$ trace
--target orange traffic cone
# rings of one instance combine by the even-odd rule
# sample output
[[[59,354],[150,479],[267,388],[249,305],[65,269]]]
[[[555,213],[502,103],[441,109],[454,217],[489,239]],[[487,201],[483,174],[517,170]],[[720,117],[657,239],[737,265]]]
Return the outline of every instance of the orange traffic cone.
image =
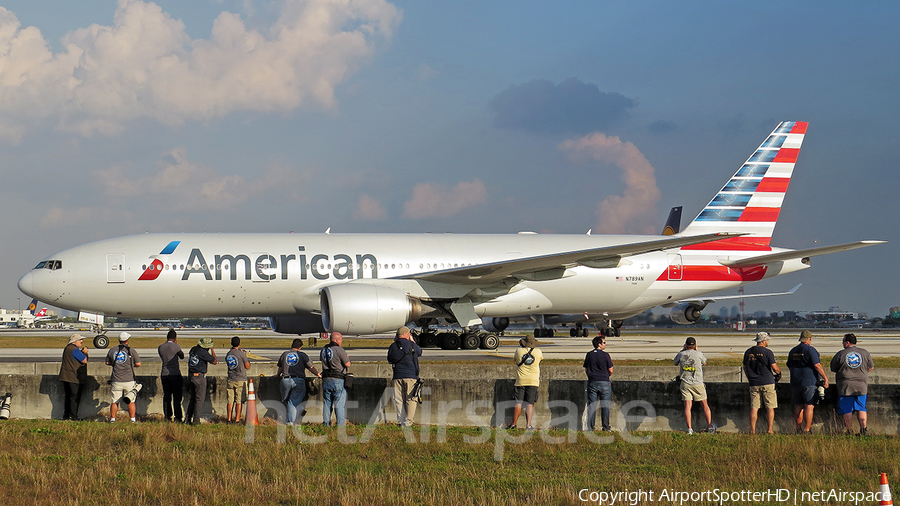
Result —
[[[248,389],[248,394],[246,410],[246,425],[259,425],[256,403],[256,397],[254,387],[253,380],[249,378]]]
[[[893,505],[890,489],[887,478],[886,473],[881,473],[880,480],[880,498],[879,505]]]

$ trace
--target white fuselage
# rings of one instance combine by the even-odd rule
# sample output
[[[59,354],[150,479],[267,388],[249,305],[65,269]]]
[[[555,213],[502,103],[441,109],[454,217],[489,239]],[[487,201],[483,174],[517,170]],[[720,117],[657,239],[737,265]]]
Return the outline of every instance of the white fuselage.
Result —
[[[659,238],[649,236],[536,235],[377,234],[149,234],[100,241],[72,248],[46,258],[53,268],[35,268],[20,279],[19,288],[28,295],[61,308],[110,316],[148,317],[281,316],[318,313],[320,289],[336,283],[368,283],[395,286],[422,300],[470,299],[479,317],[535,314],[588,313],[624,318],[658,305],[699,296],[807,267],[799,262],[783,262],[779,271],[727,269],[718,260],[735,259],[759,252],[680,250],[659,251],[626,257],[617,267],[598,268],[572,264],[562,276],[547,280],[510,279],[485,285],[474,278],[471,283],[447,285],[408,279],[418,274],[640,241]]]

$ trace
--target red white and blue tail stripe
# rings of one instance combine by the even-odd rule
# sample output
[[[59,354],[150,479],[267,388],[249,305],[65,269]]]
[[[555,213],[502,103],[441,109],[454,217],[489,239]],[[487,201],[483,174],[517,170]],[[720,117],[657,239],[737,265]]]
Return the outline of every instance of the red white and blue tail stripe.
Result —
[[[724,231],[747,234],[742,236],[709,243],[685,247],[682,250],[731,250],[770,251],[769,245],[808,124],[807,122],[787,121],[780,124],[748,159],[681,235],[690,236]]]

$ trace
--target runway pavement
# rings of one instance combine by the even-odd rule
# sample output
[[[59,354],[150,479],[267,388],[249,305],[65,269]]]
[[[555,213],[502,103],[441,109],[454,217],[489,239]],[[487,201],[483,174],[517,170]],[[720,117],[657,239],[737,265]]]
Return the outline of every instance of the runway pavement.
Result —
[[[636,359],[671,360],[681,348],[687,335],[696,336],[699,348],[709,357],[741,357],[746,349],[753,345],[754,330],[741,333],[725,331],[667,329],[661,330],[625,329],[622,338],[608,338],[606,351],[616,360]],[[201,337],[222,338],[237,334],[242,337],[242,347],[274,362],[287,347],[292,337],[264,330],[202,329],[179,329],[179,342],[186,350]],[[813,345],[824,355],[832,355],[840,350],[843,333],[853,331],[858,337],[860,346],[866,349],[875,357],[900,355],[900,330],[829,330],[814,330]],[[591,338],[556,337],[539,339],[545,359],[582,359],[591,348]],[[428,348],[424,350],[423,360],[493,360],[512,357],[517,344],[503,344],[496,350],[445,350],[438,348]],[[61,348],[0,348],[0,362],[59,362]],[[771,330],[770,348],[779,356],[785,356],[792,347],[796,345],[800,330],[779,330]],[[374,347],[356,347],[348,350],[353,362],[385,362],[386,346]],[[259,348],[252,345],[255,339],[284,339],[285,348]],[[145,363],[160,362],[155,348],[136,348]],[[2,336],[13,337],[18,333],[29,332],[32,337],[38,332],[56,336],[69,334],[73,331],[3,331]],[[142,337],[158,337],[160,343],[164,342],[166,330],[154,330],[136,329]],[[90,362],[102,362],[106,354],[105,350],[91,350]],[[317,359],[318,347],[303,348],[312,358]],[[503,337],[505,343],[517,340],[518,336]],[[376,336],[382,339],[381,344],[386,336]]]

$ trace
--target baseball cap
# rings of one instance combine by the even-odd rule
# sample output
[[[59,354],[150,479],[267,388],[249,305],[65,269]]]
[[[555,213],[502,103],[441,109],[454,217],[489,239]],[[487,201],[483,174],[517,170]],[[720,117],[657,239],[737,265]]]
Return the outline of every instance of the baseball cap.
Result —
[[[131,336],[129,333],[125,332],[121,332],[118,338],[119,342],[122,343],[128,341]]]
[[[770,336],[771,335],[767,332],[760,332],[756,335],[755,340],[755,342],[760,343],[758,342],[763,342],[769,340]]]

